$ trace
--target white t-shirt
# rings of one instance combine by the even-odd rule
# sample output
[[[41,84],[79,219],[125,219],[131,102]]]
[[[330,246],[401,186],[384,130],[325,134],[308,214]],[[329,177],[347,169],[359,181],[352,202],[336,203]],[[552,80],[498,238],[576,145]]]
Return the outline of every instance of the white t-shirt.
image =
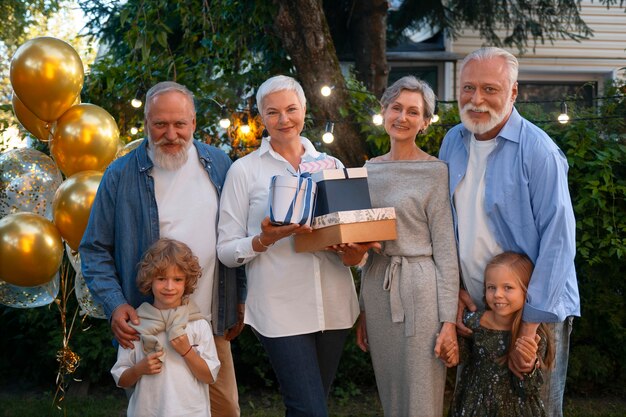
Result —
[[[143,375],[134,386],[135,388],[129,402],[127,416],[132,417],[167,417],[171,416],[210,417],[210,411],[209,390],[207,384],[203,383],[196,379],[182,357],[171,346],[164,331],[156,335],[166,353],[162,369],[159,374],[149,375]],[[188,323],[185,330],[191,344],[199,345],[194,348],[207,364],[215,381],[220,367],[211,327],[206,320],[196,320]],[[117,385],[123,372],[133,366],[145,357],[141,343],[135,340],[133,349],[125,349],[120,346],[118,350],[117,361],[110,371]]]
[[[155,191],[159,217],[160,236],[175,239],[186,243],[197,257],[202,268],[202,275],[198,281],[198,286],[190,297],[196,304],[205,317],[210,318],[213,284],[217,276],[216,251],[216,232],[219,201],[216,189],[200,161],[195,146],[191,145],[188,150],[188,158],[186,163],[179,169],[175,171],[164,170],[155,166],[152,171],[155,184]]]
[[[260,225],[267,213],[270,181],[273,175],[292,175],[294,170],[290,163],[272,149],[269,138],[264,138],[259,149],[234,162],[228,173],[221,197],[221,207],[218,231],[218,256],[225,265],[232,267],[246,264],[247,282],[245,321],[265,337],[280,337],[311,333],[319,331],[351,328],[359,314],[358,301],[350,269],[345,267],[337,254],[326,251],[295,253],[293,236],[281,239],[266,251],[257,253],[252,248],[252,239],[261,232]],[[307,138],[300,138],[305,151],[303,158],[316,159],[320,155]]]
[[[484,308],[483,298],[484,292],[484,270],[489,259],[503,251],[495,239],[488,226],[487,216],[484,207],[485,185],[485,173],[488,155],[495,149],[497,144],[496,139],[484,141],[478,141],[473,134],[470,140],[469,160],[466,174],[454,192],[454,202],[458,220],[459,255],[463,282],[472,299],[480,308]]]

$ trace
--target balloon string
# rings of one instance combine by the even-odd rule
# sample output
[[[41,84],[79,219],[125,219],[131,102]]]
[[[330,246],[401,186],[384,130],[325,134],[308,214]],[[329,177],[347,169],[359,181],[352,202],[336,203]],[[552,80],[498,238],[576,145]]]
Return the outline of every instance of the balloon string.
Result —
[[[62,409],[62,402],[64,401],[66,390],[68,383],[65,379],[66,376],[73,374],[76,370],[80,363],[80,356],[71,350],[69,343],[73,333],[79,309],[77,307],[68,328],[67,309],[69,299],[74,290],[74,286],[71,285],[70,268],[68,260],[62,263],[60,274],[60,297],[54,300],[57,306],[60,314],[62,331],[62,347],[57,353],[56,357],[59,364],[56,380],[57,387],[53,401],[53,403],[58,409]],[[81,320],[81,325],[83,324],[87,316],[84,316]]]

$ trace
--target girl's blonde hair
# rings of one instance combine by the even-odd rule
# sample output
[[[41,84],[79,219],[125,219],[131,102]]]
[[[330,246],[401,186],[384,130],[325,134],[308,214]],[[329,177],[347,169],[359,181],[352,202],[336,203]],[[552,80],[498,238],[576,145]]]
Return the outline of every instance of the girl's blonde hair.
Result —
[[[192,293],[196,287],[198,280],[201,275],[202,271],[197,258],[188,246],[182,242],[173,239],[165,238],[161,238],[152,244],[144,254],[138,266],[137,285],[140,292],[145,295],[151,295],[153,279],[165,273],[166,269],[171,266],[176,266],[182,271],[185,276],[185,286],[183,295],[186,297]]]
[[[485,269],[485,277],[490,269],[499,266],[507,266],[524,292],[524,298],[526,298],[528,287],[534,267],[533,263],[527,255],[510,251],[507,251],[495,256],[487,265]],[[541,323],[537,331],[540,337],[546,341],[546,353],[544,357],[539,359],[544,367],[550,368],[554,358],[554,348],[551,331],[544,323]],[[506,362],[510,354],[515,347],[514,341],[518,339],[522,320],[523,308],[515,313],[511,329],[511,341],[507,353],[499,360],[502,364]],[[486,310],[490,309],[485,301]]]

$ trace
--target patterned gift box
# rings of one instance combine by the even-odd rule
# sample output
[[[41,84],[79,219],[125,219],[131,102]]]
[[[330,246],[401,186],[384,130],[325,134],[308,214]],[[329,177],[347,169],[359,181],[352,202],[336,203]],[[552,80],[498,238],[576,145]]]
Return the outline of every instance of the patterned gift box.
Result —
[[[296,252],[310,252],[322,250],[329,246],[344,243],[355,243],[376,241],[395,240],[397,237],[395,209],[393,207],[359,210],[337,212],[314,218],[314,230],[307,234],[297,234],[294,240]]]
[[[330,213],[326,215],[315,217],[311,225],[314,230],[339,224],[367,222],[390,219],[396,219],[395,207],[386,207],[384,208],[378,208],[359,210],[342,211]]]

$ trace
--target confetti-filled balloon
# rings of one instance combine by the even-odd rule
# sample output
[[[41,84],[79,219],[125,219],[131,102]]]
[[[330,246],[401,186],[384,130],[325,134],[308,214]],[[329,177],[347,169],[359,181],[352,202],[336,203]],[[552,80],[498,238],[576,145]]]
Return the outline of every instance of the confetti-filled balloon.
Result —
[[[95,318],[106,319],[106,316],[102,305],[96,302],[90,292],[82,275],[81,268],[80,254],[78,252],[74,251],[66,243],[66,252],[71,265],[76,272],[74,290],[75,288],[75,294],[80,307],[80,315],[88,315]]]
[[[19,212],[31,212],[45,217],[50,220],[52,219],[52,205],[55,192],[63,181],[61,173],[52,159],[43,153],[31,148],[22,148],[10,150],[0,155],[0,217]]]
[[[57,273],[61,264],[63,255],[63,245],[61,236],[57,228],[47,219],[39,215],[31,213],[14,213],[0,219],[0,279],[10,284],[25,287],[31,287],[45,284],[52,280]]]
[[[0,280],[0,304],[10,307],[17,308],[33,308],[47,305],[53,302],[58,294],[59,288],[59,272],[51,281],[45,284],[33,287],[25,287],[12,285],[4,281]]]

